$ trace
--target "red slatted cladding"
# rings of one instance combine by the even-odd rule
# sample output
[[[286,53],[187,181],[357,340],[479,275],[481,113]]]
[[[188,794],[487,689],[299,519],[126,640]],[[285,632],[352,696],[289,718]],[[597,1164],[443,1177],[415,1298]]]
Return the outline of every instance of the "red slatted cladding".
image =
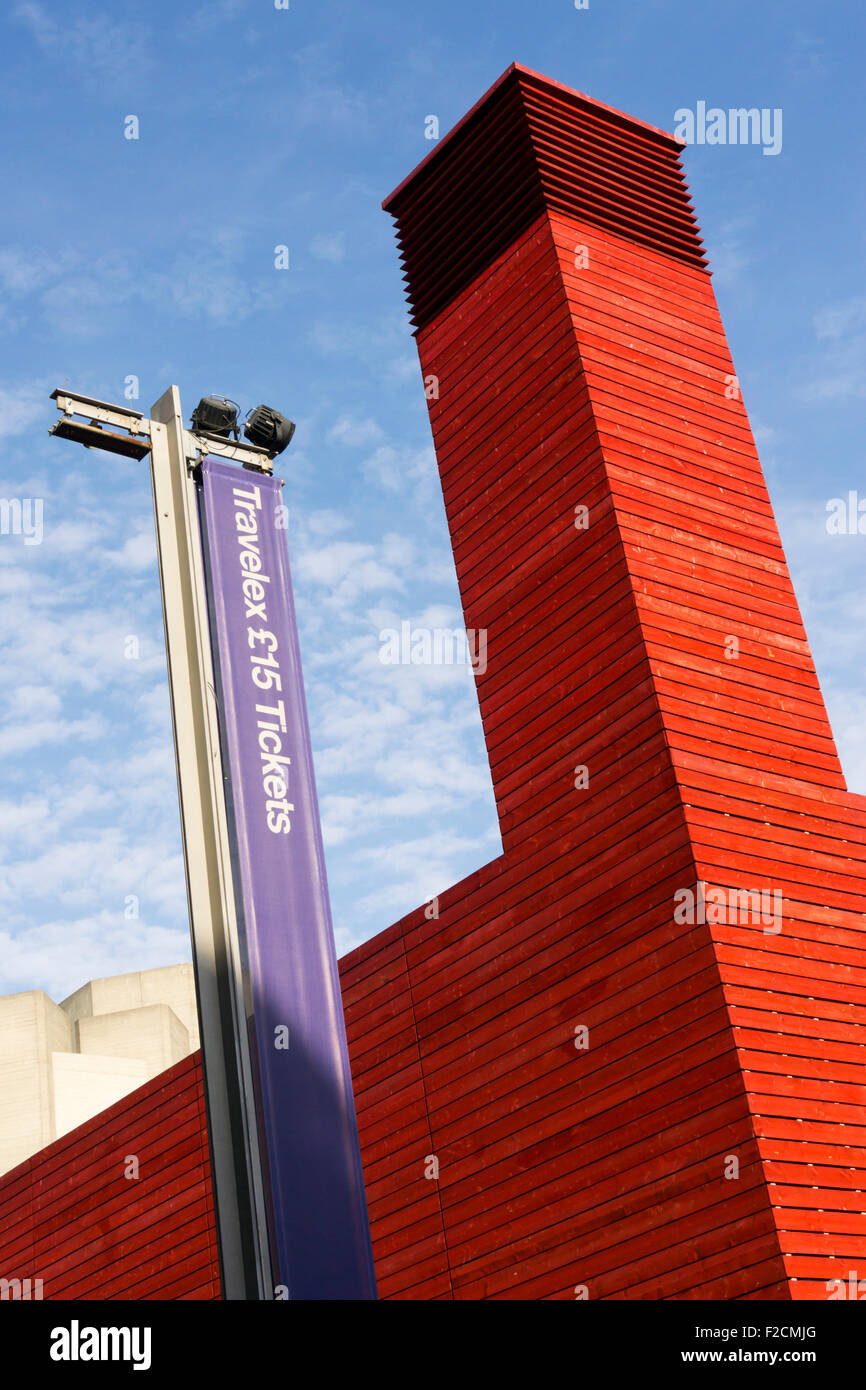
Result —
[[[864,1252],[864,881],[866,798],[847,793],[671,137],[514,66],[386,204],[396,217],[424,374],[440,383],[430,414],[467,626],[488,630],[488,667],[477,683],[505,854],[438,898],[438,918],[418,909],[340,964],[380,1293],[385,1298],[621,1298],[827,1298],[827,1281],[857,1269]],[[674,894],[701,881],[727,892],[764,891],[757,913],[747,897],[679,921]],[[63,1217],[67,1246],[82,1247],[92,1218],[71,1205]],[[19,1217],[23,1250],[35,1222],[46,1252],[59,1237],[34,1210]],[[172,1199],[151,1209],[156,1228],[183,1220]],[[197,1253],[209,1214],[185,1226]],[[179,1189],[196,1193],[193,1162]]]
[[[0,1277],[42,1281],[41,1295],[45,1300],[96,1299],[214,1299],[220,1294],[200,1057],[196,1053],[0,1178]]]
[[[438,921],[414,914],[387,934],[387,950],[402,972],[400,1030],[385,1019],[393,994],[376,941],[343,962],[362,1135],[375,1131],[370,1198],[384,1294],[413,1297],[428,1269],[451,1279],[452,1297],[570,1298],[581,1284],[596,1298],[827,1297],[826,1281],[856,1267],[866,1232],[863,1211],[863,871],[866,801],[846,790],[672,139],[515,66],[385,204],[396,218],[424,376],[439,378],[430,416],[468,627],[488,629],[488,667],[477,683],[505,849],[504,858],[440,898]],[[699,880],[727,890],[764,890],[764,903],[733,897],[723,920],[677,922],[673,894]],[[420,1147],[440,1158],[439,1215],[416,1246],[415,1209],[424,1201]],[[573,1047],[577,1026],[589,1026],[589,1049]],[[588,529],[574,528],[577,506],[589,507]],[[588,768],[589,788],[574,788],[578,766]]]
[[[514,65],[384,204],[397,220],[398,239],[414,322],[422,327],[545,210],[565,212],[697,266],[705,266],[700,238],[677,158],[681,143],[670,136]]]

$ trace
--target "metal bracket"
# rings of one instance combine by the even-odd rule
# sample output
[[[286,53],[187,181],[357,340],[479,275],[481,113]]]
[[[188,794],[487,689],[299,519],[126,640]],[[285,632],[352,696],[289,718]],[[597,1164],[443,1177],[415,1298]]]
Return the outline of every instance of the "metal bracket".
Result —
[[[63,417],[48,430],[50,434],[80,443],[89,448],[94,448],[138,459],[146,457],[151,451],[151,421],[140,412],[57,388],[51,395]],[[116,433],[117,429],[127,430],[127,434]]]
[[[140,412],[58,388],[51,395],[63,417],[50,428],[49,433],[95,448],[139,459],[150,454],[151,420]],[[239,463],[245,468],[267,475],[273,474],[273,461],[266,450],[251,444],[210,435],[202,435],[183,429],[183,440],[188,462],[194,468],[207,453]],[[128,430],[128,435],[115,433],[117,429]],[[102,427],[113,426],[113,430]]]
[[[202,435],[185,430],[185,447],[198,449],[200,456],[215,455],[236,462],[241,463],[243,467],[269,475],[273,473],[273,461],[267,451],[255,445],[226,439],[211,435]]]

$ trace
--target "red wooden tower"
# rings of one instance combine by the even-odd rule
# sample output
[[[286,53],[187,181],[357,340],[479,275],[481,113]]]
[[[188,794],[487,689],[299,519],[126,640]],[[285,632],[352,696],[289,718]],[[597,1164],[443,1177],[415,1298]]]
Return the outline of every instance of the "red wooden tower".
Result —
[[[344,961],[344,988],[382,1294],[466,1298],[828,1297],[826,1281],[846,1274],[864,1256],[864,879],[866,799],[847,792],[679,163],[679,141],[515,64],[384,204],[396,221],[467,626],[487,630],[487,668],[477,683],[505,854],[441,897],[438,921],[415,913]],[[423,1154],[439,1158],[439,1181],[422,1180]]]

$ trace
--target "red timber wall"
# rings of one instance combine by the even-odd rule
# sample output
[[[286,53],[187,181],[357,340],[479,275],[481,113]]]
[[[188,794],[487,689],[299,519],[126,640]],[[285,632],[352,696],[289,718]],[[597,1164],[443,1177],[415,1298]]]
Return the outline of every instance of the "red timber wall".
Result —
[[[821,1299],[866,1258],[864,1203],[864,881],[866,798],[847,793],[680,169],[677,141],[515,65],[386,203],[397,222],[467,627],[487,630],[487,669],[476,679],[505,853],[439,897],[436,917],[421,907],[340,963],[380,1297],[409,1299]],[[170,1164],[149,1200],[157,1243],[179,1193],[195,1189],[193,1168],[175,1184]],[[719,907],[720,892],[763,891],[778,916]],[[209,1206],[184,1227],[193,1243],[212,1230]],[[683,911],[682,895],[706,883],[706,910]],[[30,1163],[88,1140],[97,1120]],[[0,1266],[9,1264],[6,1205],[0,1208]],[[0,1198],[29,1182],[20,1168],[0,1182]]]
[[[678,141],[515,65],[386,203],[397,225],[467,627],[487,629],[487,668],[477,682],[505,855],[441,897],[436,921],[418,912],[344,961],[344,985],[382,1294],[401,1297],[572,1299],[583,1285],[591,1298],[819,1298],[866,1257],[864,1068],[866,798],[847,793],[680,168]],[[779,915],[719,907],[717,890],[763,890]],[[706,882],[707,910],[681,922],[674,895]],[[438,1183],[421,1179],[424,1153],[438,1157]]]
[[[200,1053],[176,1065],[0,1178],[0,1277],[41,1280],[44,1300],[213,1299],[219,1297],[219,1276]]]

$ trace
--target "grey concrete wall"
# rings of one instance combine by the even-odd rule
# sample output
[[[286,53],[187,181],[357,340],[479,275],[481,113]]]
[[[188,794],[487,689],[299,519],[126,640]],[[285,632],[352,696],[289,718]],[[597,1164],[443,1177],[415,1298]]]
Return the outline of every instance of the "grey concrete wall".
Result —
[[[0,997],[0,1173],[5,1172],[200,1047],[193,966],[183,964],[89,981],[58,1005],[40,990]]]

